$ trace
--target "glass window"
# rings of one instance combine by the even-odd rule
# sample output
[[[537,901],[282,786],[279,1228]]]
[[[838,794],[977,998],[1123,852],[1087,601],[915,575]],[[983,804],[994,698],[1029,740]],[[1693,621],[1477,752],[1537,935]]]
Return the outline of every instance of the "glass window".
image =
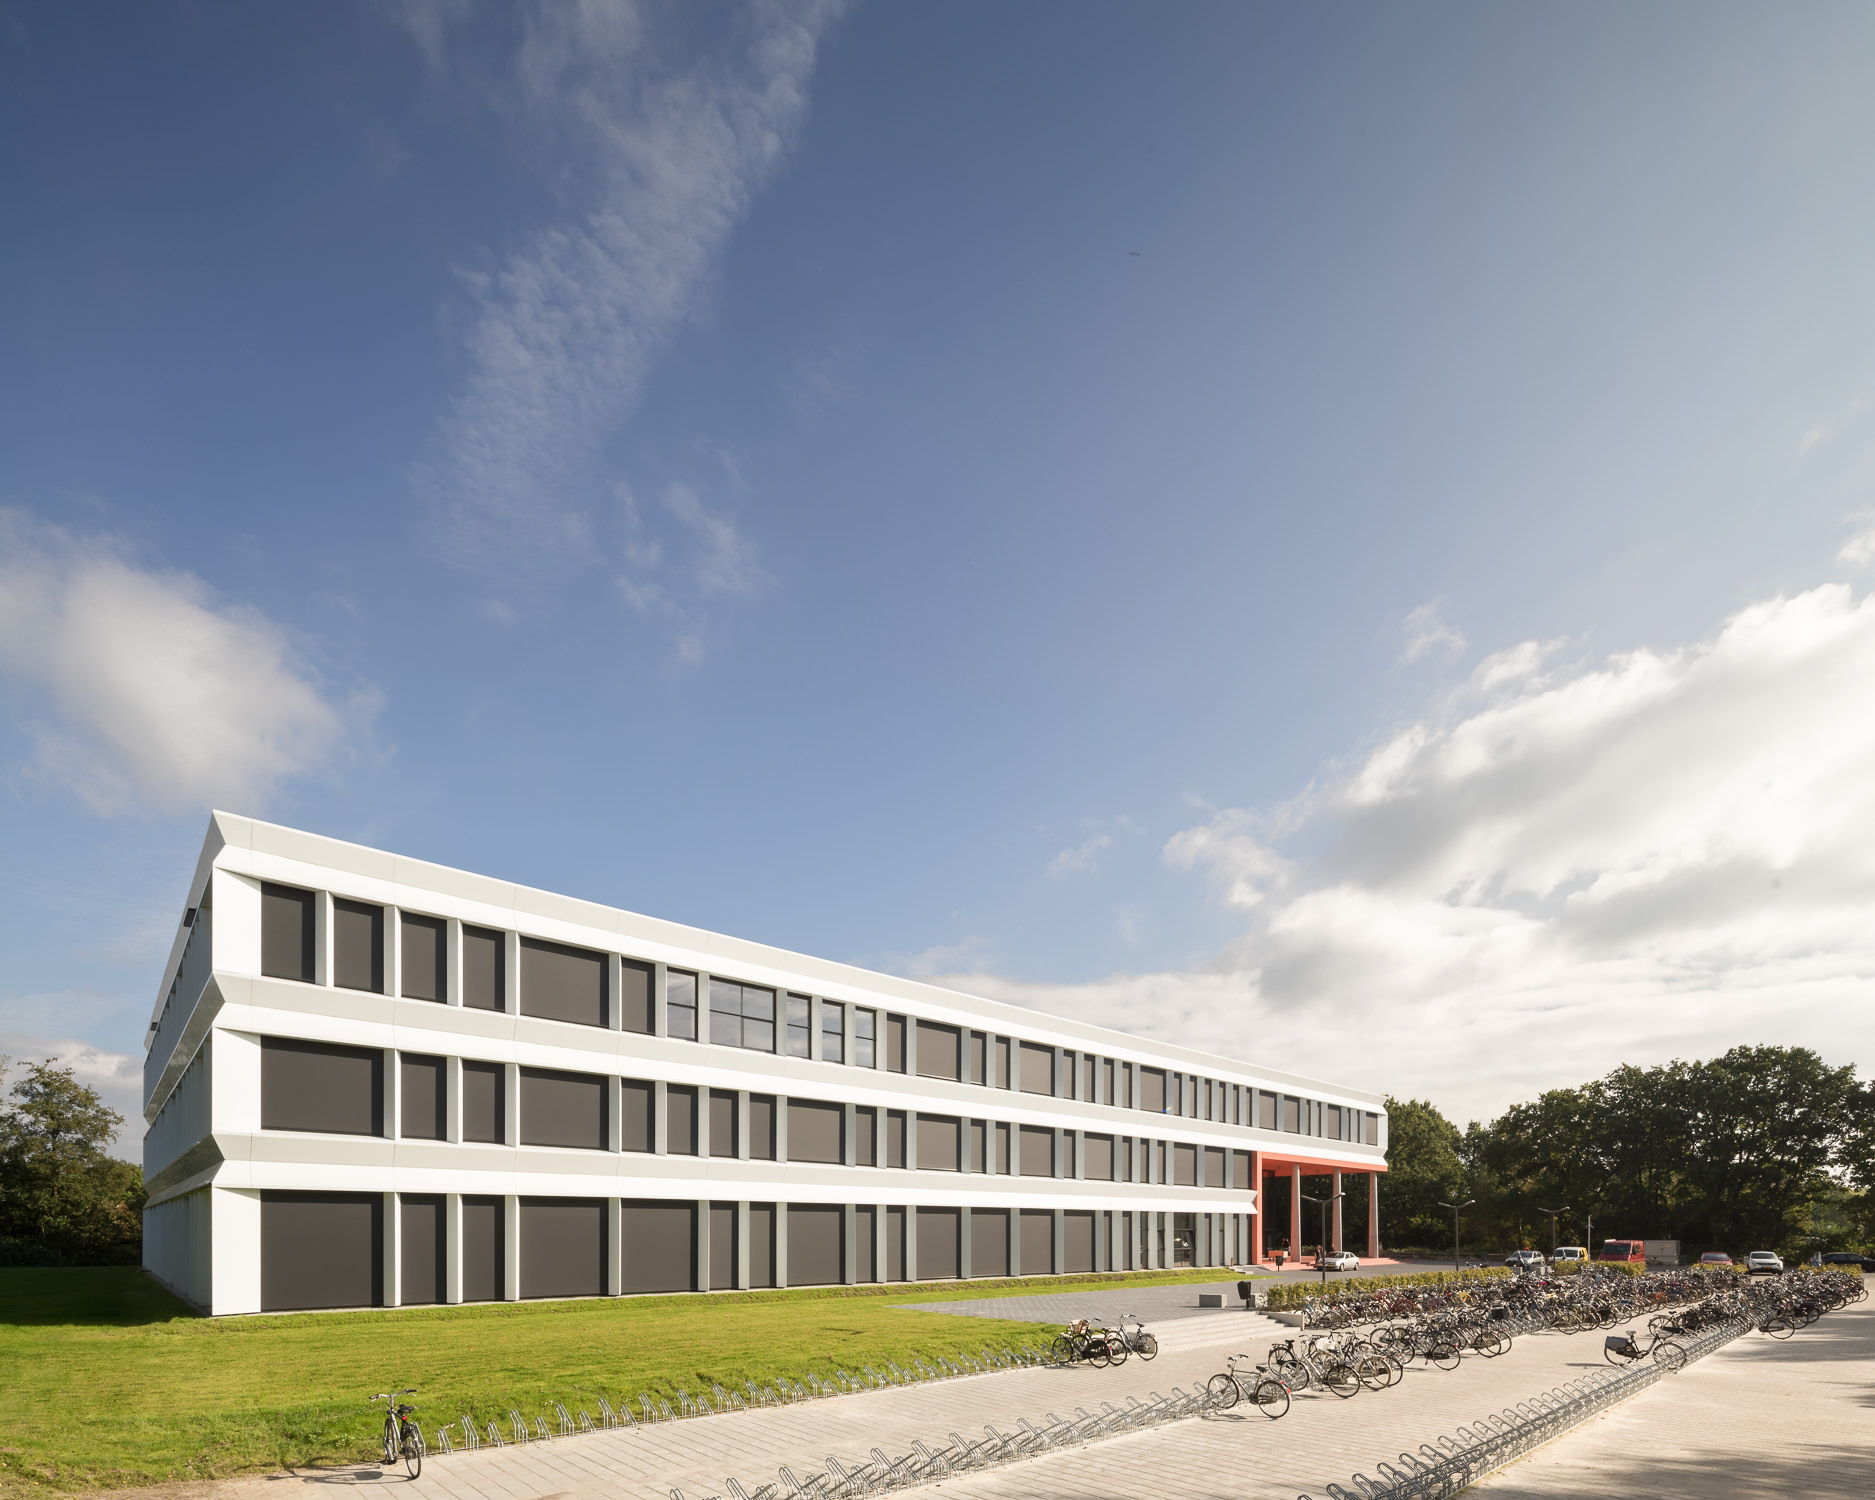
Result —
[[[666,1011],[667,1015],[667,1035],[673,1038],[695,1040],[697,1035],[696,1023],[697,975],[670,969],[667,973]]]
[[[823,1000],[821,1004],[821,1060],[839,1064],[844,1061],[844,1024],[845,1006],[841,1003]]]
[[[810,997],[790,993],[786,1000],[786,1052],[788,1056],[804,1058],[810,1056]]]
[[[712,976],[709,987],[710,1039],[715,1044],[768,1052],[774,1052],[774,1018],[775,998],[773,990],[723,980]]]
[[[852,1063],[857,1066],[870,1068],[875,1066],[875,1035],[876,1013],[871,1009],[856,1008],[854,1012],[854,1043]]]

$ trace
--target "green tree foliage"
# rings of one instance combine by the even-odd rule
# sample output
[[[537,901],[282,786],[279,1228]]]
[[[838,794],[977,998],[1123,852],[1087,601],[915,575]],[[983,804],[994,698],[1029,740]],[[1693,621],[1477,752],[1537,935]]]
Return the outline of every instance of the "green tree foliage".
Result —
[[[1440,1206],[1441,1201],[1454,1201],[1466,1175],[1461,1153],[1463,1139],[1457,1127],[1428,1101],[1388,1099],[1388,1172],[1382,1187],[1382,1222],[1388,1243],[1433,1247],[1450,1241],[1450,1212]]]
[[[111,1157],[107,1149],[124,1118],[53,1058],[39,1063],[27,1063],[0,1102],[0,1231],[8,1258],[84,1264],[135,1264],[141,1257],[141,1211],[145,1197],[140,1167]],[[11,1072],[10,1060],[0,1058],[0,1087]]]
[[[1592,1215],[1596,1237],[1679,1239],[1686,1248],[1807,1250],[1859,1237],[1872,1225],[1868,1199],[1875,1186],[1875,1089],[1857,1082],[1853,1067],[1831,1067],[1810,1049],[1742,1045],[1713,1060],[1640,1069],[1627,1065],[1578,1088],[1551,1090],[1466,1137],[1467,1195],[1479,1197],[1479,1223],[1485,1238],[1502,1246],[1549,1231],[1537,1208],[1568,1206],[1557,1233],[1564,1243],[1583,1235]]]

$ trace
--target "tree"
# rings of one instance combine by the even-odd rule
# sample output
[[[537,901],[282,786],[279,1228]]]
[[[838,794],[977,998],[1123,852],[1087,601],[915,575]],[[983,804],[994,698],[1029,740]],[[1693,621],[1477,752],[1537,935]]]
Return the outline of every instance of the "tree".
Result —
[[[68,1069],[51,1059],[25,1065],[22,1075],[0,1102],[0,1235],[35,1245],[66,1261],[95,1264],[134,1263],[141,1254],[141,1211],[145,1197],[140,1167],[112,1158],[106,1150],[124,1119]],[[0,1086],[5,1083],[11,1063],[0,1057]]]
[[[1382,1221],[1387,1242],[1397,1245],[1438,1246],[1450,1236],[1449,1211],[1439,1206],[1441,1200],[1455,1201],[1464,1175],[1461,1154],[1462,1137],[1457,1127],[1429,1102],[1417,1100],[1401,1101],[1388,1097],[1385,1101],[1388,1117],[1387,1175],[1382,1187]]]

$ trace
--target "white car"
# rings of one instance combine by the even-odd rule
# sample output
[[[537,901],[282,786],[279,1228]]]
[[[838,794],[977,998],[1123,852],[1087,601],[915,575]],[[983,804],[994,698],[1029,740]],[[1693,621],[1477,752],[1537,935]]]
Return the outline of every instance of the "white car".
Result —
[[[1555,1248],[1550,1258],[1552,1263],[1559,1264],[1568,1262],[1585,1263],[1590,1259],[1586,1247],[1578,1246],[1563,1246]]]
[[[1359,1257],[1350,1252],[1344,1250],[1328,1253],[1317,1258],[1316,1268],[1338,1271],[1351,1271],[1358,1270],[1360,1266]]]
[[[1781,1274],[1785,1268],[1781,1259],[1775,1252],[1765,1250],[1750,1252],[1745,1261],[1746,1271],[1751,1274],[1762,1273]]]
[[[1506,1266],[1518,1271],[1533,1270],[1542,1270],[1544,1266],[1544,1259],[1541,1253],[1531,1249],[1521,1249],[1511,1253],[1506,1260]]]

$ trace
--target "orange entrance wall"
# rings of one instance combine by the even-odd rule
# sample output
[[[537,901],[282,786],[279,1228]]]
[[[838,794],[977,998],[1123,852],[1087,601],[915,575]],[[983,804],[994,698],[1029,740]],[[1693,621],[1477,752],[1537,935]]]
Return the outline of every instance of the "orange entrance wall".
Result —
[[[1379,1257],[1379,1224],[1378,1179],[1388,1170],[1384,1161],[1371,1167],[1353,1168],[1347,1164],[1295,1153],[1252,1152],[1252,1179],[1258,1189],[1252,1236],[1256,1264],[1273,1266],[1275,1262],[1267,1247],[1272,1239],[1299,1246],[1304,1239],[1299,1222],[1301,1202],[1292,1194],[1289,1226],[1278,1226],[1278,1234],[1269,1234],[1262,1207],[1267,1200],[1266,1183],[1271,1176],[1292,1179],[1297,1168],[1305,1175],[1343,1174],[1343,1192],[1350,1190],[1349,1178],[1369,1177],[1368,1243],[1363,1252],[1371,1260]],[[1331,1231],[1331,1243],[1338,1247],[1342,1244],[1340,1207],[1337,1203]]]

